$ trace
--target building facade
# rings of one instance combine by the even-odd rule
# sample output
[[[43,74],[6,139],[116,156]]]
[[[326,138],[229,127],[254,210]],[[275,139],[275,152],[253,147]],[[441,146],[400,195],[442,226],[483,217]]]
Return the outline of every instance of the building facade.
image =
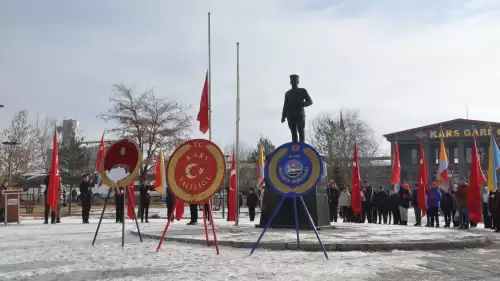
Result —
[[[456,119],[448,121],[429,125],[383,135],[391,144],[391,159],[393,158],[396,141],[399,146],[401,170],[401,180],[413,184],[418,184],[418,179],[420,140],[422,140],[425,157],[428,169],[429,181],[435,181],[438,167],[440,141],[440,137],[443,136],[447,152],[449,164],[449,181],[450,185],[464,178],[469,178],[470,165],[472,160],[472,148],[473,140],[472,136],[476,136],[479,156],[482,170],[486,176],[488,168],[488,155],[490,143],[490,136],[500,137],[500,123],[465,119]]]

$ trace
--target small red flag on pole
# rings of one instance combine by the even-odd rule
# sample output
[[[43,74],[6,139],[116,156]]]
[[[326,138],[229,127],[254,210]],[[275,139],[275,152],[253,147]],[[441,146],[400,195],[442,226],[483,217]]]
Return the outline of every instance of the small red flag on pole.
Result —
[[[234,221],[236,220],[237,208],[236,200],[237,196],[236,191],[236,179],[237,181],[236,172],[236,166],[235,155],[233,151],[232,158],[231,168],[230,181],[229,195],[228,204],[228,221]]]
[[[354,147],[354,157],[352,165],[352,188],[351,205],[355,216],[359,214],[361,211],[361,189],[360,184],[361,186],[359,167],[358,157],[357,146],[355,142]]]
[[[57,127],[54,133],[53,143],[53,147],[51,163],[51,167],[49,175],[49,184],[47,194],[48,197],[47,200],[48,205],[51,206],[51,210],[55,212],[57,209],[58,195],[58,191],[60,186],[60,182],[58,162],[58,146],[57,131]]]
[[[204,135],[209,129],[209,107],[208,76],[208,71],[206,74],[205,82],[203,88],[200,104],[200,108],[197,117],[198,122],[199,120],[199,129]]]
[[[134,181],[131,181],[126,196],[131,199],[127,200],[127,215],[130,219],[134,219],[135,215],[135,208],[136,202],[135,198]]]
[[[470,168],[470,172],[469,187],[467,201],[467,208],[470,213],[470,221],[474,223],[480,222],[482,218],[481,214],[482,212],[482,207],[481,192],[480,185],[487,181],[483,174],[481,170],[478,154],[477,147],[476,138],[477,137],[473,136],[472,161]]]
[[[418,204],[421,210],[422,216],[426,216],[426,198],[425,189],[428,182],[428,173],[427,166],[425,160],[425,156],[423,147],[422,142],[422,140],[420,140],[420,152],[419,173],[419,180],[417,192],[418,198]]]

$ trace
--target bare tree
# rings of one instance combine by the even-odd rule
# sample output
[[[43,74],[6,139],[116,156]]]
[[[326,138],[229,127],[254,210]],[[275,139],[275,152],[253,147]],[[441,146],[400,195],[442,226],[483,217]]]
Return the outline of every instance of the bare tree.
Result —
[[[15,145],[2,145],[2,148],[0,152],[0,157],[1,169],[4,174],[8,173],[10,163],[11,173],[13,176],[32,171],[36,168],[32,165],[33,156],[33,152],[35,145],[31,132],[31,126],[28,122],[28,110],[20,110],[13,117],[10,127],[2,131],[2,142],[6,141],[18,143]]]
[[[107,131],[116,133],[123,138],[129,138],[135,140],[142,151],[144,158],[154,161],[160,148],[163,148],[167,156],[180,143],[188,138],[187,133],[191,125],[191,117],[186,114],[189,107],[178,103],[172,100],[156,97],[153,89],[147,89],[142,93],[137,95],[134,89],[128,87],[122,84],[113,85],[113,92],[110,99],[111,107],[107,112],[100,115],[100,118],[105,121],[112,121],[116,123],[117,127]],[[140,172],[140,179],[145,181],[147,173],[154,167],[149,163],[145,163]]]
[[[342,130],[340,124],[340,118],[335,118],[328,114],[322,114],[311,121],[309,128],[309,142],[319,150],[319,152],[327,157],[330,169],[329,173],[331,176],[334,166],[347,166],[353,156],[354,143],[357,143],[358,152],[360,157],[369,157],[376,156],[379,148],[379,141],[374,131],[368,123],[360,118],[357,111],[343,110],[343,119],[345,131]]]
[[[36,169],[41,170],[48,171],[49,169],[50,163],[47,162],[48,158],[48,150],[51,146],[55,128],[56,120],[55,118],[46,117],[42,119],[38,113],[37,115],[35,123],[31,128],[31,134],[34,142],[33,159],[33,165]]]

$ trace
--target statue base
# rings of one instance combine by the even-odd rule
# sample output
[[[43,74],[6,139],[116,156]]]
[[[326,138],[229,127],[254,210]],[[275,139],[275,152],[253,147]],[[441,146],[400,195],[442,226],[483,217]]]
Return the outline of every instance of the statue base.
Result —
[[[330,219],[328,199],[325,187],[320,185],[303,197],[314,224],[319,229],[327,227],[330,228]],[[312,229],[307,215],[299,198],[286,198],[281,208],[269,226],[272,228],[276,228],[295,229],[295,220],[293,200],[297,200],[297,208],[299,228],[304,229]],[[271,188],[265,188],[263,203],[260,220],[260,224],[255,226],[263,229],[274,212],[282,197],[283,196]]]

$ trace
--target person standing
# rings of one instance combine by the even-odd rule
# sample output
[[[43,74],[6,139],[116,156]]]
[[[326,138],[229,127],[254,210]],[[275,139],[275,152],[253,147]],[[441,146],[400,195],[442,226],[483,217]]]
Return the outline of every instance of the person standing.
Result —
[[[56,222],[56,212],[51,210],[51,206],[48,203],[48,192],[50,180],[50,174],[48,174],[44,179],[44,183],[46,187],[44,191],[45,208],[44,211],[44,224],[48,224],[48,220],[49,214],[50,212],[51,220],[51,224],[55,224]]]
[[[439,211],[442,194],[440,192],[438,183],[434,182],[433,182],[431,187],[432,188],[426,191],[428,198],[427,196],[428,202],[428,214],[430,218],[430,226],[428,227],[434,227],[434,221],[436,227],[439,227]]]
[[[494,220],[495,232],[500,232],[500,189],[498,189],[494,192],[493,196],[492,207],[492,215]]]
[[[58,190],[58,200],[56,216],[56,223],[61,223],[60,216],[62,207],[65,207],[66,205],[66,188],[61,184]],[[60,184],[62,182],[61,177],[59,180]]]
[[[143,223],[145,219],[146,223],[149,223],[148,217],[151,198],[150,197],[150,193],[153,188],[152,186],[148,186],[143,182],[140,186],[140,198],[139,215],[142,223]]]
[[[452,196],[448,190],[444,190],[442,196],[440,206],[444,214],[445,223],[444,227],[446,228],[451,226],[452,218],[452,212],[454,204],[454,200]]]
[[[399,210],[400,216],[401,222],[400,220],[400,225],[407,225],[408,219],[408,210],[410,206],[411,198],[411,193],[409,190],[409,185],[407,184],[402,184],[401,189],[400,187],[399,194],[400,203]]]
[[[114,188],[115,210],[116,223],[121,223],[123,222],[125,197],[124,194],[124,187]]]
[[[372,223],[373,219],[373,212],[372,214],[373,208],[373,190],[370,184],[368,184],[365,180],[364,185],[363,192],[364,196],[363,207],[362,213],[363,211],[362,220],[363,224],[365,222],[365,218],[367,219],[368,223]]]
[[[90,180],[88,175],[84,175],[83,180],[80,184],[79,186],[80,192],[80,197],[82,205],[82,221],[85,225],[89,223],[89,215],[91,206],[92,196],[92,188],[94,185],[92,180]]]
[[[375,208],[377,209],[378,219],[378,223],[381,224],[383,219],[383,224],[387,224],[387,218],[389,207],[389,198],[387,194],[384,190],[382,186],[379,186],[379,191],[375,194],[374,201]]]
[[[393,190],[392,193],[392,195],[390,197],[390,203],[391,211],[393,219],[393,225],[399,225],[401,220],[399,208],[400,206],[400,198],[398,192],[397,192]]]
[[[415,216],[416,224],[415,222],[414,226],[421,226],[421,218],[422,220],[421,211],[422,210],[421,208],[418,199],[418,186],[414,188],[412,192],[412,201],[411,203],[413,207]]]
[[[350,214],[351,204],[351,196],[347,187],[344,187],[339,197],[338,202],[340,209],[341,209],[343,222],[351,222],[352,219]]]
[[[166,196],[167,214],[167,219],[170,219],[171,216],[174,211],[175,199],[173,193],[167,188]],[[171,221],[174,221],[174,217],[172,217]]]
[[[190,222],[187,223],[187,225],[193,225],[197,224],[198,216],[198,205],[196,204],[190,204]]]
[[[484,227],[488,229],[492,228],[492,217],[490,213],[489,206],[489,195],[490,193],[487,185],[483,187],[482,200],[482,211],[483,217]]]
[[[456,193],[458,189],[458,185],[456,184],[454,184],[450,193],[453,199],[453,203],[452,216],[453,227],[459,227],[459,217],[457,214],[457,209],[458,207],[456,197]]]
[[[253,188],[250,188],[249,193],[247,196],[247,205],[249,212],[249,220],[253,222],[255,218],[255,211],[256,207],[258,204],[258,197],[255,192]]]
[[[468,189],[469,187],[467,183],[463,180],[462,180],[458,186],[457,191],[455,195],[457,203],[459,216],[460,218],[460,229],[468,230],[470,226],[470,217],[469,212],[466,207],[468,195]]]
[[[336,184],[333,180],[330,180],[328,185],[327,192],[328,200],[329,204],[330,222],[337,222],[339,198],[340,194],[339,190]]]

